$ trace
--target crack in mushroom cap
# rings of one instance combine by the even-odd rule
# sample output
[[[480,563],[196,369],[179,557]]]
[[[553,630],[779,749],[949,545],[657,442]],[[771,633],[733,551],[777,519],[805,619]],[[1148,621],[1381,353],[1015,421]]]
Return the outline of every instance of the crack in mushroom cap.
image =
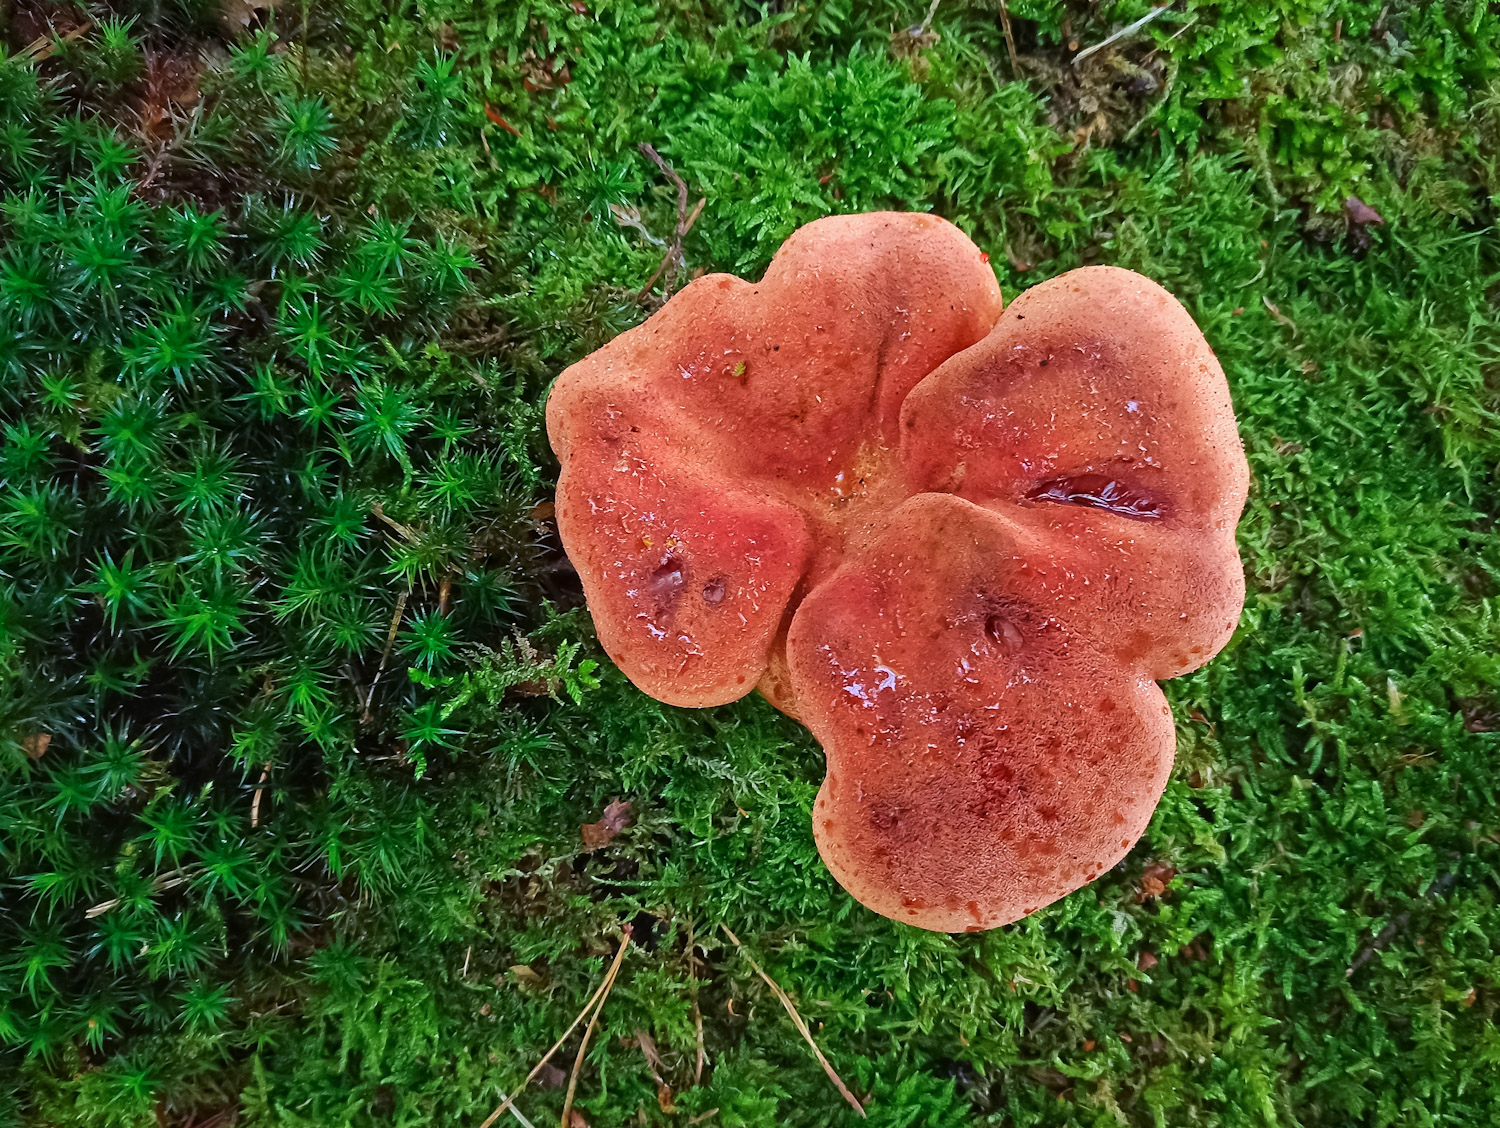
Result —
[[[723,274],[697,279],[646,322],[563,372],[548,399],[547,430],[560,462],[558,525],[607,653],[642,690],[670,704],[706,707],[758,689],[777,707],[808,724],[829,758],[813,821],[816,843],[834,875],[861,903],[896,919],[943,932],[997,927],[1049,903],[1113,866],[1144,830],[1169,774],[1175,745],[1170,715],[1156,682],[1201,666],[1229,640],[1244,598],[1234,530],[1249,481],[1223,373],[1190,316],[1163,288],[1128,270],[1090,266],[1036,285],[1004,310],[986,257],[950,223],[926,215],[876,213],[822,219],[793,233],[757,285]]]

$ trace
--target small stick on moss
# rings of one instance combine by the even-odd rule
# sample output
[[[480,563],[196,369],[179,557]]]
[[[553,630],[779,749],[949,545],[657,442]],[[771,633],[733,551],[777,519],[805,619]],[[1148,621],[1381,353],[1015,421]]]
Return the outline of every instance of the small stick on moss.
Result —
[[[1413,913],[1409,908],[1391,920],[1356,956],[1346,970],[1346,978],[1352,978],[1357,971],[1387,947],[1410,923]],[[1429,898],[1441,897],[1458,881],[1457,872],[1450,872],[1436,879],[1426,890],[1425,896]]]
[[[693,985],[691,1012],[694,1020],[696,1035],[696,1046],[694,1086],[700,1085],[706,1061],[703,1020],[698,998],[698,960],[695,954],[696,944],[694,923],[689,919],[685,950],[690,978]]]
[[[522,1128],[536,1128],[527,1118],[526,1119],[514,1105],[511,1105],[508,1111],[522,1126]]]
[[[416,533],[409,527],[388,516],[384,511],[382,503],[376,501],[371,507],[371,513],[398,533],[403,539],[410,543],[414,543],[418,539]]]
[[[561,1128],[571,1128],[572,1110],[578,1080],[586,1052],[609,994],[620,969],[625,949],[631,935],[631,926],[626,924],[621,945],[601,987],[599,1001],[586,1028],[576,1056],[566,1093],[565,1100],[560,1119]]]
[[[694,1086],[701,1085],[703,1071],[706,1059],[702,1013],[698,1003],[695,1001],[692,1006],[692,1012],[696,1033],[696,1051],[694,1081]]]
[[[484,109],[487,118],[492,122],[514,136],[521,137],[521,132],[506,120],[486,101]]]
[[[700,199],[689,215],[688,208],[688,189],[686,183],[676,171],[650,144],[641,143],[639,147],[641,152],[654,162],[658,167],[676,186],[678,197],[678,213],[673,239],[657,270],[642,289],[642,296],[649,292],[658,277],[662,277],[665,296],[670,297],[673,291],[677,272],[683,261],[683,241],[700,215],[707,198]]]
[[[1197,24],[1197,16],[1193,16],[1169,36],[1166,42],[1171,43],[1180,37]],[[1161,44],[1154,48],[1143,57],[1142,64],[1154,58],[1165,44]]]
[[[755,961],[727,925],[721,923],[720,927],[737,948],[760,978],[770,987],[793,1021],[799,1032],[811,1049],[822,1068],[844,1098],[863,1117],[867,1116],[863,1107],[842,1081],[815,1042],[808,1027],[785,992]]]
[[[1171,7],[1171,2],[1152,9],[1144,16],[1109,36],[1099,43],[1084,49],[1074,56],[1071,64],[1075,67],[1086,58],[1141,29],[1158,17]]]
[[[21,59],[36,62],[43,61],[51,57],[61,44],[74,42],[93,28],[93,20],[85,20],[81,25],[60,36],[53,30],[52,39],[45,36],[39,36],[17,53]]]
[[[271,761],[267,760],[264,764],[253,796],[251,809],[250,822],[251,829],[258,827],[261,803],[264,785],[268,778]]]
[[[513,1102],[550,1061],[583,1019],[594,1011],[611,984],[631,939],[631,928],[627,925],[613,963],[604,980],[564,1032],[522,1081],[514,1093],[506,1097],[482,1124],[479,1128],[490,1128],[507,1111],[512,1109]]]
[[[1291,318],[1282,313],[1278,306],[1267,296],[1263,294],[1263,304],[1267,310],[1276,322],[1290,329],[1294,337],[1298,335],[1298,328]]]
[[[1012,78],[1019,79],[1021,75],[1015,42],[1006,0],[998,0],[1003,35],[1007,48]]]
[[[398,633],[410,592],[405,590],[399,594],[389,628],[385,645],[378,667],[366,695],[361,720],[361,725],[368,725],[372,722],[371,708],[376,687],[386,667]]]

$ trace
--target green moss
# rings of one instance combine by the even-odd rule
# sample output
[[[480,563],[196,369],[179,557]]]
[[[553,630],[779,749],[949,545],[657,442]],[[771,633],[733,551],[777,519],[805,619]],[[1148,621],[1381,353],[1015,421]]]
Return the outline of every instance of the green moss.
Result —
[[[1500,679],[1495,181],[1500,24],[1483,3],[1186,3],[1075,66],[1073,55],[1150,12],[1147,3],[1009,2],[1018,74],[992,4],[942,3],[918,40],[927,4],[434,3],[417,10],[362,3],[281,10],[229,48],[209,6],[131,5],[44,60],[0,64],[0,1017],[0,1123],[188,1125],[237,1110],[242,1124],[478,1123],[519,1081],[593,991],[627,921],[636,934],[579,1085],[590,1124],[831,1125],[857,1122],[720,923],[790,992],[835,1066],[881,1125],[1464,1125],[1489,1123],[1500,1104],[1496,774]],[[1109,261],[1150,273],[1187,302],[1228,372],[1255,482],[1239,535],[1251,591],[1236,640],[1206,669],[1167,685],[1179,729],[1179,765],[1147,836],[1116,871],[1018,926],[965,938],[918,933],[855,906],[819,864],[806,818],[822,759],[807,733],[757,699],[697,713],[646,700],[600,654],[541,510],[556,469],[540,429],[545,387],[560,367],[647,316],[677,197],[637,145],[653,144],[706,203],[684,247],[687,269],[758,271],[792,228],[824,213],[882,207],[930,210],[960,222],[991,255],[1006,294],[1079,263]],[[140,134],[136,110],[162,52],[216,59],[163,133]],[[633,825],[591,852],[578,832],[618,796],[632,802]],[[536,1088],[520,1102],[533,1123],[556,1119],[561,1092]],[[1346,197],[1376,208],[1384,224],[1355,224]]]

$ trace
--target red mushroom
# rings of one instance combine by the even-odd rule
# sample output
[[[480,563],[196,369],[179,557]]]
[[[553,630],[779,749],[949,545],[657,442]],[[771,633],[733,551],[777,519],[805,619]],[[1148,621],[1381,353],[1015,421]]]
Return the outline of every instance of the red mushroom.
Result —
[[[549,437],[562,465],[556,514],[564,544],[579,573],[604,649],[640,688],[669,704],[699,706],[727,703],[744,695],[761,679],[799,582],[804,589],[837,566],[852,524],[878,525],[883,505],[904,496],[895,465],[901,407],[912,387],[946,359],[984,337],[1002,309],[999,290],[981,252],[951,224],[931,216],[879,213],[822,220],[800,229],[782,247],[759,285],[720,273],[695,280],[653,317],[563,372],[546,408]]]
[[[828,775],[814,808],[814,837],[833,874],[863,904],[897,919],[943,932],[996,927],[1082,886],[1119,860],[1144,830],[1169,774],[1174,747],[1172,720],[1156,681],[1201,666],[1228,641],[1244,596],[1233,529],[1246,495],[1247,474],[1223,374],[1194,323],[1167,291],[1128,270],[1087,267],[1033,287],[1005,312],[985,257],[955,227],[929,216],[881,213],[823,219],[792,235],[757,286],[723,274],[698,279],[653,317],[563,373],[548,400],[548,431],[562,464],[557,518],[606,651],[639,687],[667,703],[701,706],[733,701],[757,685],[773,704],[806,723],[828,753]]]

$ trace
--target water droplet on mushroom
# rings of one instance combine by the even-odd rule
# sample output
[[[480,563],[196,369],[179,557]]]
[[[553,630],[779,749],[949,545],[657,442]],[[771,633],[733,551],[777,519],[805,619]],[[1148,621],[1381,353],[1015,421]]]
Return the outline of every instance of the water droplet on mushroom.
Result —
[[[726,591],[726,584],[723,577],[714,577],[705,584],[702,590],[702,598],[708,605],[719,605],[725,597]]]
[[[669,603],[676,600],[684,581],[683,570],[683,562],[675,556],[668,556],[652,573],[646,584],[647,594],[660,603]]]
[[[1019,628],[1006,616],[997,612],[989,615],[985,622],[985,633],[996,646],[1006,655],[1014,655],[1022,649],[1024,638]]]
[[[1043,501],[1101,509],[1134,518],[1155,519],[1162,516],[1162,507],[1158,498],[1147,490],[1122,483],[1103,474],[1087,473],[1054,479],[1036,484],[1026,495],[1028,500]]]

